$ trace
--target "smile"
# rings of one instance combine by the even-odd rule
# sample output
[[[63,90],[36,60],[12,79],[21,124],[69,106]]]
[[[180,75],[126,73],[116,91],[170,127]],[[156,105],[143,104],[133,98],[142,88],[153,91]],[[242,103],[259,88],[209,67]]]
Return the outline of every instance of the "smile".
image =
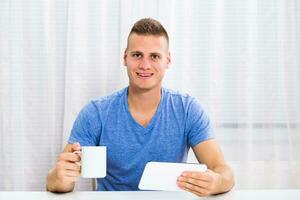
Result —
[[[153,75],[155,74],[153,73],[140,73],[136,72],[137,75],[142,78],[147,78],[152,76]]]

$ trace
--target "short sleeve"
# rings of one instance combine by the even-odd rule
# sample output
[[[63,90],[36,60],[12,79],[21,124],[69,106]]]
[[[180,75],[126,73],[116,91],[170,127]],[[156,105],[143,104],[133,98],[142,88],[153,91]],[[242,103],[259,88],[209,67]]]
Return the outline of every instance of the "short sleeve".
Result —
[[[193,147],[202,142],[209,139],[214,138],[214,135],[211,123],[207,115],[199,103],[193,98],[188,108],[187,115],[186,125],[185,130],[187,134],[188,145],[192,147]]]
[[[85,107],[84,106],[78,115],[73,125],[70,136],[68,142],[69,143],[73,143],[78,142],[83,146],[95,146],[99,144],[99,142],[101,131],[101,125],[100,114],[96,106],[93,102],[89,102]]]

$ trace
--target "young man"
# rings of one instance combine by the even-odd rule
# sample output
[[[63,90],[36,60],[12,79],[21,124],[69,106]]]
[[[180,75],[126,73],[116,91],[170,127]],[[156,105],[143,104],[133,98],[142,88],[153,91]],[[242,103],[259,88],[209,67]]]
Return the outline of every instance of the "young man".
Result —
[[[59,157],[57,164],[49,173],[47,179],[47,190],[55,192],[68,192],[73,190],[74,186],[80,175],[80,166],[75,163],[80,161],[80,156],[72,152],[80,150],[80,146],[107,146],[107,177],[97,180],[98,186],[97,190],[138,190],[138,185],[146,163],[150,161],[185,162],[189,148],[192,147],[199,162],[206,164],[209,169],[205,172],[184,172],[178,177],[177,186],[200,196],[222,193],[230,190],[234,184],[233,172],[226,163],[220,150],[213,136],[213,132],[209,119],[197,101],[191,97],[162,87],[162,79],[171,62],[168,34],[158,21],[151,19],[142,19],[135,23],[128,37],[128,43],[124,55],[124,65],[126,66],[129,79],[129,86],[118,92],[91,102],[82,109],[75,122],[67,145]]]

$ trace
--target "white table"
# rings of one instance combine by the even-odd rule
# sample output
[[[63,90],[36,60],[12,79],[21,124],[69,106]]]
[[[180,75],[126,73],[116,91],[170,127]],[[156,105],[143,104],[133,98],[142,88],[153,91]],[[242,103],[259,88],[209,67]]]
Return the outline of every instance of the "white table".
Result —
[[[153,191],[131,192],[74,192],[62,194],[56,194],[48,192],[0,192],[0,200],[65,200],[172,200],[183,200],[201,199],[228,200],[281,200],[285,199],[290,200],[300,200],[300,190],[238,190],[234,190],[229,193],[201,198],[189,193],[185,192],[173,192]]]

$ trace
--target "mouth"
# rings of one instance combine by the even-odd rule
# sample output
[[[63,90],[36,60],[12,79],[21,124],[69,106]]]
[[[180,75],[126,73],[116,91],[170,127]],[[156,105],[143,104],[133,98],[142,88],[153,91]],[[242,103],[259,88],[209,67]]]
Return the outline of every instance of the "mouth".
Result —
[[[155,74],[153,73],[143,73],[145,72],[141,73],[136,72],[137,76],[141,78],[149,78],[153,76]]]

